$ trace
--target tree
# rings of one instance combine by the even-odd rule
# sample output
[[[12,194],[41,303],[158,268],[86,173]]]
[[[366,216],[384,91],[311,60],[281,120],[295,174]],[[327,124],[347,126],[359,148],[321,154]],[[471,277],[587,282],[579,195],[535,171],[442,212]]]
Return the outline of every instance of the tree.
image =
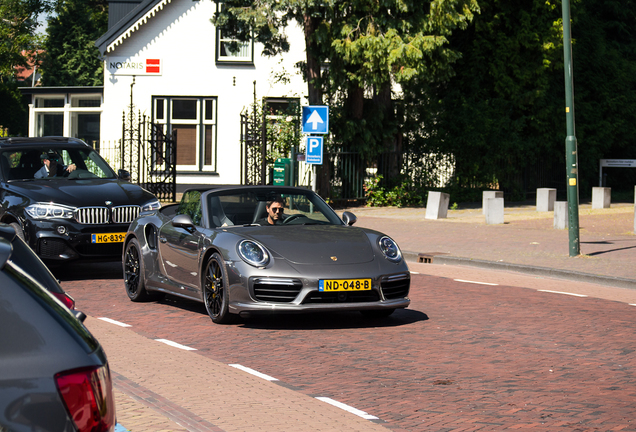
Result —
[[[403,84],[417,78],[432,81],[450,75],[450,66],[460,55],[447,47],[447,37],[456,29],[465,28],[478,10],[477,0],[442,0],[438,1],[400,0],[371,1],[367,0],[339,1],[333,0],[264,0],[257,2],[245,0],[227,0],[212,21],[222,28],[225,34],[240,41],[247,41],[252,37],[263,45],[265,55],[276,55],[290,48],[284,29],[292,22],[298,23],[304,30],[307,58],[303,66],[308,86],[309,104],[324,104],[323,95],[326,91],[333,115],[330,122],[335,141],[345,148],[362,152],[368,161],[384,151],[399,149],[401,132],[395,115],[393,103],[393,89],[395,84]],[[319,183],[319,188],[324,195],[326,189]]]
[[[51,10],[54,0],[1,0],[0,5],[0,57],[0,77],[2,81],[13,78],[15,66],[27,66],[28,53],[36,51],[39,47],[41,40],[36,32],[38,25],[37,19],[39,15]]]
[[[266,0],[258,2],[243,0],[227,0],[212,21],[224,29],[224,34],[241,41],[247,41],[252,37],[264,47],[264,55],[275,55],[288,50],[289,44],[284,29],[295,20],[304,30],[307,56],[305,66],[310,104],[323,104],[323,91],[342,92],[350,101],[349,114],[358,120],[364,117],[363,97],[365,91],[375,91],[378,101],[388,102],[391,98],[391,86],[394,82],[401,83],[423,74],[432,79],[448,74],[448,67],[459,55],[445,48],[448,35],[456,28],[464,28],[478,9],[476,0],[447,0],[432,2],[423,2],[419,0],[387,0],[382,2],[362,0],[344,2],[333,0],[326,1],[310,0]],[[329,64],[329,73],[325,77],[320,70],[324,64]]]
[[[462,57],[453,65],[454,75],[447,81],[435,83],[414,82],[405,87],[405,127],[415,132],[413,137],[426,152],[452,155],[455,162],[455,185],[461,188],[474,187],[479,190],[490,187],[503,189],[512,198],[521,198],[531,169],[540,162],[557,161],[563,170],[565,129],[561,11],[560,3],[548,0],[516,1],[480,0],[481,13],[469,26],[467,31],[451,35],[449,48],[462,53]],[[422,94],[427,95],[423,103]]]
[[[588,0],[574,3],[572,14],[575,118],[579,155],[580,189],[583,195],[589,197],[593,186],[598,186],[599,159],[636,159],[636,139],[634,135],[634,120],[636,116],[636,40],[633,29],[636,21],[636,2],[632,0]],[[633,169],[609,169],[608,184],[615,191],[621,189],[633,197],[636,174]]]
[[[60,0],[55,9],[56,15],[48,20],[47,37],[44,45],[46,52],[44,61],[41,68],[43,86],[95,86],[103,84],[103,64],[98,49],[93,43],[107,30],[108,21],[107,4],[106,0]]]
[[[41,47],[41,38],[36,31],[38,26],[37,17],[52,9],[52,0],[0,0],[0,99],[2,103],[0,110],[0,127],[8,129],[10,135],[26,134],[26,123],[24,119],[26,113],[17,84],[15,74],[18,67],[26,67],[29,56]]]

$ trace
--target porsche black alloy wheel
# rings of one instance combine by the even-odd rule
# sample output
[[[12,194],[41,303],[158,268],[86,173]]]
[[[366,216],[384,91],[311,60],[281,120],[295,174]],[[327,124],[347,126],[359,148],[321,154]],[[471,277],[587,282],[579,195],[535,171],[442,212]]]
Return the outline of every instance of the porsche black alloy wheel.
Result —
[[[141,257],[140,247],[137,239],[132,239],[127,245],[125,251],[123,267],[124,269],[124,281],[127,294],[130,299],[134,302],[139,302],[148,300],[149,296],[145,288],[143,276],[143,265]]]
[[[205,306],[208,313],[213,322],[219,324],[224,324],[232,321],[232,316],[228,310],[228,296],[225,273],[223,265],[223,259],[218,253],[214,253],[209,259],[205,268],[203,292]]]

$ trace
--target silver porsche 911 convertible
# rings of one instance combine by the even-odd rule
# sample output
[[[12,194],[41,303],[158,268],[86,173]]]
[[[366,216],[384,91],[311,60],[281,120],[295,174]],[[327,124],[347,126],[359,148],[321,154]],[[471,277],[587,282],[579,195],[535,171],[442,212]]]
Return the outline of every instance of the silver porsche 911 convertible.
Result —
[[[184,193],[180,203],[142,214],[131,224],[125,239],[123,251],[123,267],[126,292],[132,301],[143,301],[165,293],[203,302],[213,322],[228,323],[238,315],[324,311],[359,311],[367,317],[386,317],[399,308],[406,308],[409,304],[410,273],[397,244],[389,237],[379,232],[351,226],[357,221],[353,213],[343,212],[342,220],[315,192],[302,188],[270,186],[224,186],[206,190],[190,189]]]

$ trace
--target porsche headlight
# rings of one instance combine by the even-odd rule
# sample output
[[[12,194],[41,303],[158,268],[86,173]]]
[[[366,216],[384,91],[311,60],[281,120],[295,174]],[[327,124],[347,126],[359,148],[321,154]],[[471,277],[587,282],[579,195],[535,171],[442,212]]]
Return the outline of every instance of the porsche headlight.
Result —
[[[380,249],[384,255],[387,259],[393,262],[397,262],[401,261],[402,257],[401,252],[398,246],[395,241],[390,238],[386,236],[382,236],[379,241],[379,245]]]
[[[269,255],[264,247],[258,243],[250,240],[242,240],[239,244],[237,248],[239,256],[247,263],[253,266],[257,267],[261,267],[266,266],[269,262]]]
[[[37,203],[28,206],[25,210],[30,217],[34,219],[72,219],[75,208],[52,203]]]
[[[150,211],[157,210],[161,208],[161,203],[156,199],[146,203],[141,207],[141,211]]]

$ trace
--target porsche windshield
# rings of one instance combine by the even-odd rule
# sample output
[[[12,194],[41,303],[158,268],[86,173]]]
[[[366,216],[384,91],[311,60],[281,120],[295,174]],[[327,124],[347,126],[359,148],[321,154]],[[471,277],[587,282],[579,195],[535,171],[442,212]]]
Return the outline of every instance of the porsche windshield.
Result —
[[[208,194],[206,199],[211,226],[216,227],[222,226],[251,225],[302,225],[331,224],[342,225],[342,222],[331,208],[317,195],[311,191],[294,191],[290,193],[285,193],[275,189],[261,188],[255,190],[221,191]]]
[[[89,148],[65,147],[31,147],[27,148],[10,148],[0,152],[0,163],[4,178],[9,181],[16,180],[24,180],[60,178],[78,179],[95,178],[115,178],[115,174],[106,161],[101,158],[98,153]]]

